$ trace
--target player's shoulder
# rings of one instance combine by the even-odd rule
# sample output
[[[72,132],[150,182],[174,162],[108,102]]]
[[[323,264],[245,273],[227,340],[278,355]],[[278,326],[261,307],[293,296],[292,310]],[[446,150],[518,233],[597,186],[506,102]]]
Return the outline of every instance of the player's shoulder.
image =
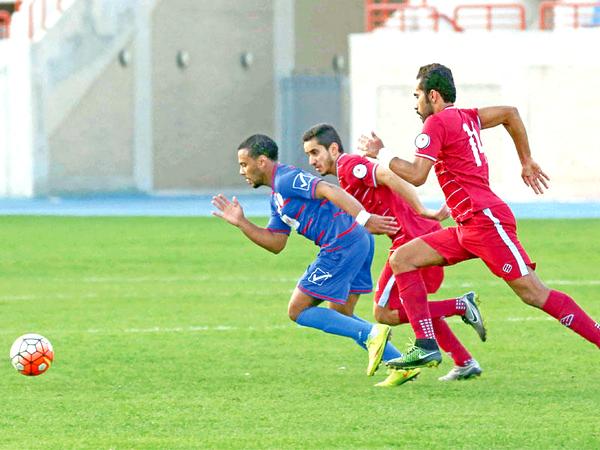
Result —
[[[337,163],[339,168],[346,168],[355,166],[357,164],[364,164],[368,162],[368,160],[362,156],[357,154],[353,154],[343,153],[339,158]]]
[[[275,191],[298,190],[303,190],[308,191],[315,180],[320,180],[320,178],[300,168],[294,166],[284,165],[280,165],[277,172],[277,175],[275,179]]]
[[[352,176],[359,179],[364,178],[368,171],[370,171],[374,163],[368,159],[358,154],[343,154],[338,161],[338,171],[340,175],[347,176]]]

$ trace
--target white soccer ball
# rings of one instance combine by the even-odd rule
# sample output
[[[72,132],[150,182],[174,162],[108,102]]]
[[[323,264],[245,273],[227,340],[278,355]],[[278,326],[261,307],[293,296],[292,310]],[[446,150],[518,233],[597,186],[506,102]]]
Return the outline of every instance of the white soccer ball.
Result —
[[[29,376],[37,376],[47,371],[50,367],[54,358],[54,353],[52,345],[44,336],[38,334],[30,333],[19,337],[14,342],[10,350],[10,359],[13,366],[19,373]]]

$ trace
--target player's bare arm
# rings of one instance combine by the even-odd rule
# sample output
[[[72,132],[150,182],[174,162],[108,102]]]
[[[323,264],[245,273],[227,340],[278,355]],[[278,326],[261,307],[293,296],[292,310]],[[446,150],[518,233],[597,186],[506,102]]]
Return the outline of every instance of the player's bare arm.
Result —
[[[450,213],[448,209],[445,205],[438,210],[427,209],[421,202],[415,190],[412,185],[401,178],[390,170],[381,165],[378,165],[375,174],[376,180],[379,185],[385,185],[400,195],[412,207],[415,212],[423,217],[439,221],[445,220],[449,215]]]
[[[424,184],[433,165],[433,161],[425,158],[417,157],[412,163],[402,159],[393,154],[391,150],[384,147],[382,140],[372,131],[370,137],[363,135],[360,137],[358,147],[364,156],[378,159],[382,165],[390,168],[394,173],[414,186],[420,186]]]
[[[355,218],[358,222],[365,226],[366,229],[373,234],[395,234],[399,229],[395,219],[396,218],[366,213],[362,205],[356,199],[339,187],[324,181],[320,181],[317,185],[315,195],[318,198],[325,198]],[[366,218],[366,223],[361,223],[361,218]]]
[[[539,165],[532,159],[526,130],[517,108],[509,106],[497,106],[493,107],[480,108],[478,111],[482,129],[503,125],[513,140],[516,149],[522,166],[522,171],[521,176],[525,184],[533,189],[536,194],[543,194],[544,190],[549,188],[548,184],[549,178],[543,171]]]
[[[276,254],[281,252],[286,246],[288,235],[281,233],[276,233],[256,225],[249,221],[245,216],[242,207],[236,197],[233,197],[231,201],[221,194],[214,196],[211,203],[219,210],[211,212],[214,216],[219,217],[231,224],[237,227],[253,242],[271,252]]]

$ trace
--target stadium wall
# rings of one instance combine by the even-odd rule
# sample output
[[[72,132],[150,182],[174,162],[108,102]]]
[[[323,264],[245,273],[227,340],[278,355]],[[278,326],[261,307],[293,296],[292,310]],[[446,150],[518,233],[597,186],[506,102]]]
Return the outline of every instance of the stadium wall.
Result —
[[[600,117],[597,113],[598,93],[588,87],[593,86],[600,77],[600,59],[591,57],[590,47],[600,36],[599,29],[582,29],[574,31],[507,33],[498,32],[436,33],[406,33],[384,30],[368,34],[355,34],[350,37],[351,64],[350,68],[351,132],[353,143],[363,133],[376,130],[387,147],[396,149],[404,158],[412,159],[414,152],[413,140],[423,126],[414,111],[415,104],[413,96],[419,66],[434,62],[442,63],[452,68],[457,86],[457,107],[479,107],[497,105],[512,105],[518,108],[527,128],[533,155],[551,178],[551,188],[544,196],[544,200],[577,201],[600,201],[600,142],[591,135],[600,125]],[[482,132],[484,148],[490,164],[492,189],[509,201],[531,201],[536,195],[521,182],[519,162],[509,136],[501,127]],[[441,191],[431,175],[430,180],[420,190],[428,198],[441,198]]]

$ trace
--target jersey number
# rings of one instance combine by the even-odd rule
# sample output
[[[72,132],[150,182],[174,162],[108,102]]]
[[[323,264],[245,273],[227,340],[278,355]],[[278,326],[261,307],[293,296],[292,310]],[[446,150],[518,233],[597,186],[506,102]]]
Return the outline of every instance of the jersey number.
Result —
[[[482,166],[482,159],[480,155],[483,155],[483,147],[479,136],[472,121],[471,123],[471,127],[465,123],[463,123],[463,129],[469,137],[469,143],[477,166]]]

